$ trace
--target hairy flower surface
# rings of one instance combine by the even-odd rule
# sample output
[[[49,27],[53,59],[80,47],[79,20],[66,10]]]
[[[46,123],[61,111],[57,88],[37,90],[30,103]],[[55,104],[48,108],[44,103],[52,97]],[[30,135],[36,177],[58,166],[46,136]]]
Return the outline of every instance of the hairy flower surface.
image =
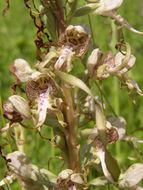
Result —
[[[61,36],[59,40],[59,43],[62,47],[60,53],[60,55],[57,61],[56,62],[54,67],[59,70],[60,68],[65,67],[67,71],[70,71],[72,67],[72,65],[71,63],[73,58],[76,57],[81,57],[87,52],[89,44],[90,38],[90,37],[86,32],[82,26],[75,26],[72,25],[68,26],[64,33]]]

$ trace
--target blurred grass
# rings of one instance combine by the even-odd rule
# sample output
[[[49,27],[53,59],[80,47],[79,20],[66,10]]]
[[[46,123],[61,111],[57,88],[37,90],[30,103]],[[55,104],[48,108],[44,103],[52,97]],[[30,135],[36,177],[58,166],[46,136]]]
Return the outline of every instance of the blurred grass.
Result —
[[[29,16],[28,12],[24,5],[23,1],[15,0],[11,1],[10,9],[7,13],[5,17],[2,16],[2,11],[5,5],[4,0],[1,0],[0,3],[0,94],[3,101],[10,95],[10,86],[12,83],[12,78],[8,69],[13,60],[20,57],[25,59],[31,64],[36,61],[35,56],[35,46],[34,42],[36,30],[35,30],[33,22]],[[138,96],[132,96],[128,94],[126,90],[120,88],[115,91],[116,88],[114,80],[110,78],[104,82],[104,87],[105,94],[108,99],[113,107],[119,104],[118,110],[119,114],[126,118],[127,122],[127,130],[128,134],[134,133],[138,138],[143,138],[143,105],[143,98]],[[41,137],[32,130],[28,132],[26,139],[26,151],[34,163],[42,167],[48,168],[48,162],[47,160],[51,157],[58,156],[58,150],[54,151],[51,147],[50,143],[40,138]],[[98,47],[104,51],[108,51],[111,38],[111,24],[110,20],[103,17],[93,16],[92,14],[91,19],[91,23],[93,30],[95,44],[91,45]],[[133,53],[137,58],[136,64],[134,68],[131,72],[131,76],[137,81],[143,89],[143,57],[142,59],[143,51],[143,37],[139,36],[128,31],[124,28],[125,40],[131,44]],[[134,1],[130,0],[125,0],[122,6],[119,11],[133,26],[143,31],[143,1],[141,0]],[[128,155],[136,158],[137,153],[133,151],[130,145],[123,143],[118,143],[116,149],[111,147],[112,154],[117,156],[117,158],[119,161],[120,165],[124,168],[128,166],[133,162],[128,159]],[[76,18],[72,21],[73,25],[74,23],[84,25],[88,31],[90,27],[89,24],[88,16]],[[57,173],[60,171],[60,167],[62,166],[62,162],[59,164],[57,164],[57,160],[52,160],[51,170]],[[48,135],[52,132],[48,129],[44,129],[44,135]],[[77,64],[73,70],[76,74],[80,74],[80,72],[77,72]],[[0,167],[4,165],[4,161],[0,157]],[[5,174],[0,171],[0,179]],[[1,128],[2,126],[2,116],[0,119]],[[80,65],[81,73],[84,67]],[[18,189],[16,184],[14,184],[14,189]],[[82,4],[84,2],[80,0],[78,4]],[[135,98],[136,104],[132,103]],[[142,146],[139,150],[143,151]],[[141,130],[139,131],[139,127]]]

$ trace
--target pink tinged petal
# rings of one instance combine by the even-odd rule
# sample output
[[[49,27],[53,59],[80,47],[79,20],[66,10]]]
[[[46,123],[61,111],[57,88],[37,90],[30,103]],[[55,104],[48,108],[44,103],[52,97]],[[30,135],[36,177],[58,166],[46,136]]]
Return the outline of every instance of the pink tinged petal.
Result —
[[[9,130],[10,128],[10,123],[6,123],[6,125],[2,128],[0,130],[1,133],[3,133]]]
[[[125,66],[127,67],[120,71],[123,73],[124,73],[131,69],[134,65],[136,61],[136,57],[133,55],[132,54],[129,60],[127,65]]]
[[[100,0],[99,5],[99,6],[94,12],[94,14],[105,15],[103,16],[108,16],[108,12],[110,14],[111,11],[115,10],[120,7],[123,2],[123,0]]]
[[[8,184],[11,184],[16,178],[15,174],[12,174],[5,177],[5,178],[0,181],[0,187]],[[3,188],[2,187],[2,189],[3,189]]]
[[[68,186],[68,190],[77,190],[76,186],[74,185],[69,187]]]
[[[143,96],[143,92],[142,91],[138,85],[137,82],[131,79],[128,79],[126,82],[127,87],[131,90],[135,90],[140,96]]]
[[[114,181],[111,175],[108,170],[105,160],[105,151],[101,149],[98,149],[97,151],[97,155],[100,160],[103,172],[106,178],[113,183],[114,183]]]
[[[65,47],[61,50],[61,54],[56,62],[54,66],[56,68],[54,69],[60,70],[64,64],[65,63],[69,60],[68,59],[72,53],[72,48],[70,47]]]
[[[42,76],[42,74],[41,73],[37,71],[33,71],[33,72],[30,77],[31,80],[36,80]]]
[[[102,55],[102,52],[97,48],[95,49],[91,52],[91,54],[88,58],[87,62],[88,72],[92,75],[94,72],[99,63],[99,61]]]
[[[14,62],[14,63],[11,68],[11,72],[22,82],[24,82],[28,81],[30,77],[33,72],[33,71],[28,63],[29,62],[27,62],[23,59],[16,59]]]
[[[3,105],[4,116],[9,120],[12,122],[19,122],[23,120],[23,118],[20,113],[16,110],[12,103],[8,100],[9,101],[6,101]]]
[[[38,102],[38,112],[37,110],[38,117],[36,123],[37,121],[36,126],[37,127],[38,127],[42,126],[46,118],[47,113],[47,109],[50,109],[51,107],[49,94],[51,90],[52,87],[49,87],[47,91],[40,94],[37,100]]]
[[[3,106],[4,115],[7,119],[12,120],[13,118],[13,114],[15,110],[11,102],[9,101],[8,101],[4,103]]]
[[[125,73],[133,67],[135,63],[136,59],[137,58],[133,55],[131,55],[128,61],[124,61],[125,57],[126,56],[121,53],[119,51],[115,56],[115,65],[111,67],[109,66],[108,70],[110,73],[114,73],[123,74]]]

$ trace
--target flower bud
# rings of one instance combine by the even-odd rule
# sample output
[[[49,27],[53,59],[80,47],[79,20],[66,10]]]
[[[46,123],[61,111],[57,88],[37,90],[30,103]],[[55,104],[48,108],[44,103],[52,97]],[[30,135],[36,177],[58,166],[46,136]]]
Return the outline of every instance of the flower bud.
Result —
[[[111,11],[115,10],[120,7],[123,2],[123,0],[100,0],[98,7],[99,6],[96,10],[95,8],[95,11],[92,13],[105,16],[109,16],[107,15],[110,14]]]
[[[21,82],[25,82],[29,80],[30,76],[33,72],[33,71],[30,67],[28,63],[29,62],[27,62],[23,59],[16,59],[13,64],[11,68],[11,71]]]
[[[100,60],[102,55],[102,52],[97,48],[98,49],[94,49],[91,54],[88,58],[87,62],[87,66],[89,74],[92,76],[95,70],[95,69],[99,63]]]
[[[21,113],[18,113],[15,109],[13,105],[10,101],[6,101],[3,105],[4,115],[7,119],[13,122],[19,122],[23,120],[23,119],[20,114]]]
[[[119,74],[123,74],[125,73],[133,67],[135,63],[136,59],[137,58],[133,55],[129,55],[131,56],[127,59],[129,60],[125,60],[126,55],[121,54],[123,53],[118,52],[115,56],[115,64],[114,68],[111,68],[109,69],[111,73],[113,70],[113,72],[117,72]]]
[[[10,120],[14,122],[17,122],[22,120],[26,118],[30,118],[31,116],[30,112],[30,108],[29,108],[28,104],[25,99],[17,95],[14,95],[9,97],[7,102],[3,105],[4,111],[4,115]]]

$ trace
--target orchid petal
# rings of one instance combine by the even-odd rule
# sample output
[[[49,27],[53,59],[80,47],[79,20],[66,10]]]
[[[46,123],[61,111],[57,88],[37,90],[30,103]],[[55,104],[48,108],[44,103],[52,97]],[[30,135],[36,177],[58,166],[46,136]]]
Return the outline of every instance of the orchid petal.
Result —
[[[8,99],[12,104],[17,111],[17,112],[21,114],[23,118],[30,118],[31,116],[30,109],[27,101],[22,97],[18,95],[12,95],[14,96],[10,96]]]
[[[35,123],[36,127],[39,127],[37,128],[41,127],[44,122],[46,118],[47,113],[47,109],[51,109],[52,107],[50,101],[51,101],[50,94],[49,96],[50,90],[51,88],[49,87],[47,91],[40,93],[39,97],[35,100],[36,104],[32,111],[34,123]]]
[[[99,5],[99,7],[93,12],[94,14],[105,15],[105,17],[107,13],[120,7],[123,2],[123,0],[100,0]]]
[[[14,62],[14,63],[11,68],[12,73],[22,82],[24,82],[28,81],[30,77],[33,72],[33,71],[28,63],[28,62],[23,59],[16,59]]]

